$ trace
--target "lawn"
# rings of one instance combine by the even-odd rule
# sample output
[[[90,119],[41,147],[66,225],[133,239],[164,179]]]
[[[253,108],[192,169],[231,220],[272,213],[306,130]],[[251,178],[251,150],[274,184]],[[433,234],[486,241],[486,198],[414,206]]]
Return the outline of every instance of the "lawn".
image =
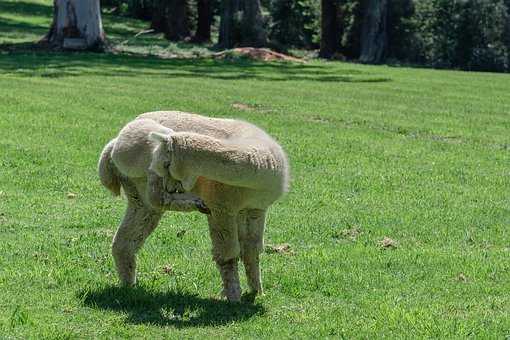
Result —
[[[145,27],[143,22],[105,15],[105,31],[118,44],[129,39],[127,53],[112,54],[66,53],[0,49],[0,338],[183,338],[216,337],[241,338],[308,338],[451,337],[504,338],[510,335],[510,75],[360,65],[340,62],[266,63],[245,60],[220,61],[209,58],[165,59],[141,54],[145,51],[207,51],[207,48],[168,44],[158,36],[131,37]],[[236,117],[262,126],[282,144],[289,156],[292,168],[292,188],[288,195],[271,208],[266,233],[266,245],[290,244],[290,251],[262,255],[265,294],[253,303],[229,304],[219,298],[220,279],[210,255],[210,244],[205,216],[197,214],[168,213],[139,254],[139,285],[133,289],[119,289],[110,251],[111,240],[126,203],[113,197],[100,185],[95,166],[101,149],[123,125],[142,112],[164,109],[182,110],[218,117]],[[51,20],[51,1],[0,1],[0,43],[19,44],[32,41],[44,34]]]

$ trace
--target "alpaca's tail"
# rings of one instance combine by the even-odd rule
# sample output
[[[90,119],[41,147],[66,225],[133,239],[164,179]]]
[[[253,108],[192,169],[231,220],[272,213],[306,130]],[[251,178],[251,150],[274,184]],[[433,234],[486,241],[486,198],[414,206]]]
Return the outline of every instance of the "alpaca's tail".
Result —
[[[102,184],[116,196],[120,195],[120,191],[121,185],[119,175],[119,173],[112,160],[111,155],[114,144],[116,140],[112,139],[104,148],[101,154],[98,165],[98,170],[100,179]]]

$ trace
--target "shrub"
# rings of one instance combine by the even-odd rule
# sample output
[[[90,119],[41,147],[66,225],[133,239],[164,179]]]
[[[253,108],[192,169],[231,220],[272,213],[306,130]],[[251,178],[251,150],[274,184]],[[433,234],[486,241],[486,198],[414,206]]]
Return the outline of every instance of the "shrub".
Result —
[[[414,32],[410,50],[416,51],[414,56],[410,55],[414,61],[428,64],[437,67],[457,68],[490,71],[503,71],[508,70],[508,56],[509,46],[507,42],[509,29],[508,25],[509,12],[504,0],[442,0],[420,1],[414,0],[415,12],[410,22],[410,26]]]

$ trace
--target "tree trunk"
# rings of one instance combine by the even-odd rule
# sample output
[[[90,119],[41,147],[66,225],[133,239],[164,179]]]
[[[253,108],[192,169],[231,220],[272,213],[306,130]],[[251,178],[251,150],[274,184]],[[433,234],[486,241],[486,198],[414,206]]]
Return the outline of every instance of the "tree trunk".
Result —
[[[157,32],[163,32],[167,29],[165,28],[166,20],[166,0],[154,0],[153,5],[153,11],[151,23],[151,29],[152,29]]]
[[[211,40],[212,11],[211,3],[210,0],[197,0],[197,28],[193,40],[195,42],[207,42]]]
[[[319,56],[323,58],[329,58],[333,57],[335,53],[339,51],[340,45],[340,28],[338,20],[339,12],[338,0],[321,0],[321,39]]]
[[[219,38],[219,44],[222,48],[226,48],[226,49],[234,47],[235,42],[234,15],[238,12],[239,6],[239,0],[222,0],[221,5],[221,16]]]
[[[343,19],[344,23],[343,27],[342,36],[342,40],[343,44],[340,48],[341,53],[348,59],[359,59],[360,55],[361,47],[361,35],[363,24],[363,18],[364,10],[362,1],[358,1],[350,10],[348,23],[344,21],[348,21]]]
[[[181,41],[190,36],[190,26],[188,0],[168,0],[167,5],[166,18],[167,24],[164,31],[166,39],[173,41]]]
[[[152,8],[153,0],[130,0],[132,1],[128,1],[128,10],[130,14],[136,18],[143,20],[150,21],[152,20],[153,9]]]
[[[231,48],[237,45],[255,47],[261,47],[267,45],[267,33],[264,26],[264,21],[261,10],[260,0],[222,0],[221,20],[220,27],[219,45],[224,48]]]
[[[105,46],[105,37],[102,25],[99,0],[54,0],[54,12],[53,21],[49,32],[44,39],[52,46],[65,49],[99,50],[103,50]]]
[[[243,0],[243,17],[241,29],[241,44],[244,46],[257,47],[261,47],[267,45],[267,33],[264,27],[263,16],[262,16],[260,0]]]
[[[388,41],[387,32],[388,0],[368,0],[368,3],[365,12],[361,38],[361,48],[360,61],[366,63],[379,63],[383,61],[385,56]]]

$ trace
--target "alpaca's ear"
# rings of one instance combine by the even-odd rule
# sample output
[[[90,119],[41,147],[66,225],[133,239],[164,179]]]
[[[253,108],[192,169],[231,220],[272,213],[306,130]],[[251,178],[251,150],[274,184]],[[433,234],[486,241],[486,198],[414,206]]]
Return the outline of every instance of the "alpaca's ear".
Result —
[[[165,134],[158,132],[150,132],[149,136],[148,136],[151,141],[159,143],[167,142],[169,139],[170,134],[174,132],[175,131],[168,129],[170,130],[169,133]]]

